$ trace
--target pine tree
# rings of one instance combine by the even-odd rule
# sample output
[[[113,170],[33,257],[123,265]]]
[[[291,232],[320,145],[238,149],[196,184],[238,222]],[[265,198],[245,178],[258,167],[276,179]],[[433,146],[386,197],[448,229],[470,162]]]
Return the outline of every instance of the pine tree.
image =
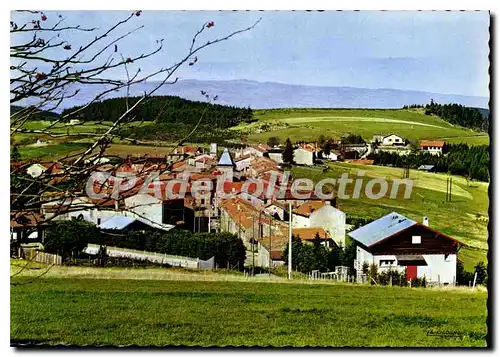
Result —
[[[284,162],[290,164],[294,163],[294,149],[291,142],[289,138],[287,138],[286,143],[285,149],[284,150],[282,156]]]

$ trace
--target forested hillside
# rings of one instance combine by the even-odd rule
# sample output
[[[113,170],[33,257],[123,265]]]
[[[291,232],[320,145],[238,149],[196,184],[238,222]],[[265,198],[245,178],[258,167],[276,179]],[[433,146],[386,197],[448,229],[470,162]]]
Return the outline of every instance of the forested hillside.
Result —
[[[200,124],[189,140],[201,141],[230,138],[230,134],[226,129],[244,122],[252,121],[252,109],[187,100],[179,97],[165,96],[154,96],[139,105],[131,112],[130,121],[145,121],[144,125],[121,130],[124,136],[140,139],[161,140],[176,140],[184,137],[193,130],[200,120]],[[127,106],[133,106],[141,97],[133,97],[131,98],[114,98],[94,103],[85,108],[75,117],[83,121],[114,121],[127,110]],[[62,115],[80,108],[74,107],[63,111]]]
[[[404,106],[403,109],[412,108],[425,108],[425,115],[435,115],[452,124],[480,131],[488,131],[489,127],[489,111],[485,109],[479,108],[468,107],[458,104],[439,104],[431,100],[430,104],[425,105],[425,107],[420,105],[415,105]]]
[[[30,116],[29,120],[55,120],[59,118],[59,114],[50,111],[38,110],[38,111]],[[27,108],[20,106],[11,105],[10,108],[10,114],[11,116],[16,113]]]

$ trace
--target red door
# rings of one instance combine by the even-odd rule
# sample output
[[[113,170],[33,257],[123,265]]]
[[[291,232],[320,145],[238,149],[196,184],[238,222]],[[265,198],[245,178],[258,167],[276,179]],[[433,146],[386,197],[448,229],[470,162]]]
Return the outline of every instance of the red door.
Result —
[[[407,271],[406,276],[407,281],[411,280],[414,281],[417,277],[417,266],[408,266],[406,267]]]

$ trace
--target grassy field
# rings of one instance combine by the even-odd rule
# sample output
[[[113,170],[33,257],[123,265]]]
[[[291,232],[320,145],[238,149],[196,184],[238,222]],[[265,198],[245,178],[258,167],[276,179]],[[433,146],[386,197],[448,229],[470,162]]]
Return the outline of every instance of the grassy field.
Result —
[[[76,345],[129,345],[152,346],[180,345],[189,346],[449,346],[485,346],[486,324],[486,292],[466,289],[416,289],[393,287],[380,287],[333,284],[316,284],[184,281],[42,278],[33,283],[23,278],[15,280],[20,284],[11,286],[11,343],[71,344]]]
[[[369,109],[277,109],[273,110],[257,110],[253,116],[259,120],[249,125],[244,125],[234,128],[248,135],[248,140],[254,142],[266,142],[270,136],[279,136],[283,141],[290,137],[293,141],[306,140],[315,140],[321,135],[338,137],[344,134],[351,133],[359,134],[366,140],[371,139],[373,135],[378,133],[387,134],[394,133],[411,140],[448,138],[453,143],[464,142],[473,145],[489,144],[489,138],[487,133],[481,133],[453,125],[437,117],[424,115],[421,110]]]
[[[51,137],[45,134],[38,134],[16,133],[12,137],[19,146],[19,150],[22,160],[34,159],[55,160],[73,154],[80,152],[88,147],[89,143],[93,141],[93,138],[83,136],[69,137],[71,136],[55,137]],[[127,141],[121,142],[118,138],[114,138],[111,146],[106,152],[107,155],[114,155],[126,157],[128,155],[163,155],[169,152],[171,148],[155,145],[148,146],[144,145],[132,145]],[[54,134],[68,134],[72,135],[84,133],[102,133],[113,123],[109,122],[88,122],[81,125],[65,126],[67,125],[59,125],[49,130]],[[23,127],[28,130],[45,130],[51,125],[51,121],[29,121]],[[40,146],[34,145],[38,139],[45,141],[48,145]],[[132,126],[140,124],[137,123],[131,123]]]
[[[473,270],[473,266],[479,261],[486,261],[488,231],[487,227],[489,200],[487,183],[474,181],[468,186],[466,180],[459,176],[453,176],[452,202],[445,202],[447,174],[429,173],[416,170],[410,170],[410,178],[414,183],[411,199],[403,199],[404,188],[400,188],[397,200],[384,197],[378,200],[370,200],[364,193],[364,187],[370,178],[384,178],[388,180],[390,193],[392,179],[402,179],[403,169],[389,167],[360,165],[349,163],[331,163],[329,172],[325,173],[316,168],[297,167],[292,170],[295,178],[308,178],[318,181],[327,177],[338,178],[343,173],[349,173],[349,178],[357,179],[359,169],[365,171],[365,179],[361,194],[359,199],[339,199],[338,204],[339,208],[349,216],[369,218],[377,218],[394,211],[420,222],[424,216],[429,217],[431,227],[435,228],[467,244],[459,253],[459,257],[464,263],[466,269]],[[348,184],[345,192],[352,197],[353,184]],[[378,193],[378,186],[373,190]]]

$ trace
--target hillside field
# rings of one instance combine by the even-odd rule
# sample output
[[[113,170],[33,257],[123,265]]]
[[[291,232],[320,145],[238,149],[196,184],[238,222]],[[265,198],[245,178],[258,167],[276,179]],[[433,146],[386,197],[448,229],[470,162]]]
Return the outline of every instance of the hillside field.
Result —
[[[341,284],[187,281],[64,278],[42,278],[34,282],[25,278],[14,279],[17,285],[11,285],[11,322],[10,327],[11,343],[94,345],[179,346],[340,346],[363,347],[441,346],[484,347],[486,343],[487,294],[482,288],[472,292],[469,288],[443,289],[365,286]]]
[[[488,133],[477,132],[470,129],[455,126],[435,116],[426,116],[421,109],[411,109],[407,110],[399,109],[274,109],[270,110],[254,110],[254,117],[259,120],[251,124],[241,125],[232,129],[247,135],[249,142],[260,142],[265,143],[271,136],[278,136],[283,142],[288,138],[294,141],[310,141],[315,140],[321,135],[328,137],[338,137],[350,133],[361,135],[366,140],[371,140],[374,134],[389,134],[393,133],[404,137],[410,140],[433,139],[443,139],[455,143],[463,142],[472,145],[489,145]]]
[[[268,110],[254,110],[254,118],[258,120],[250,124],[241,124],[230,129],[235,132],[237,137],[245,136],[249,142],[258,143],[265,143],[271,136],[277,136],[284,142],[288,137],[293,141],[314,141],[321,135],[338,137],[350,133],[359,134],[366,140],[371,140],[372,136],[378,133],[387,134],[394,133],[402,136],[410,140],[433,139],[441,139],[451,143],[466,143],[470,145],[489,145],[489,133],[479,132],[453,125],[437,117],[424,115],[422,110],[416,109],[407,110],[399,109],[272,109]],[[53,138],[43,134],[35,134],[15,133],[12,138],[20,145],[20,151],[22,159],[50,159],[59,158],[82,149],[89,141],[89,137]],[[164,153],[163,147],[168,147],[172,142],[150,142],[149,146],[139,145],[132,145],[128,142],[115,138],[113,142],[113,146],[119,145],[123,146],[109,152],[113,156],[117,150],[119,155],[128,150],[131,155],[144,153],[159,154]],[[70,134],[103,132],[112,123],[108,122],[86,122],[80,125],[70,126],[63,125],[52,131],[57,134],[70,133]],[[48,127],[51,121],[28,121],[24,127],[33,130],[42,130]],[[42,147],[31,146],[38,138],[49,141],[49,145]],[[136,126],[141,124],[134,122],[128,125]]]
[[[489,204],[488,183],[473,181],[468,184],[462,176],[453,176],[452,202],[445,202],[447,174],[429,173],[410,169],[410,178],[414,184],[410,199],[403,199],[404,187],[400,188],[397,199],[391,199],[388,194],[383,198],[376,200],[369,199],[364,193],[364,187],[371,178],[383,178],[388,180],[390,193],[392,179],[403,179],[403,169],[390,167],[362,165],[350,163],[329,163],[330,170],[324,174],[320,168],[295,167],[292,171],[295,178],[308,178],[318,181],[327,177],[338,178],[344,173],[348,173],[350,179],[357,179],[359,171],[365,171],[364,182],[359,199],[338,199],[338,208],[345,212],[348,216],[377,219],[393,211],[397,212],[421,223],[424,216],[429,218],[430,226],[451,236],[468,245],[460,250],[459,257],[464,263],[466,269],[472,271],[475,264],[479,261],[486,261],[486,255],[488,247],[488,210]],[[347,185],[346,193],[352,198],[354,183]],[[374,192],[378,192],[379,186],[375,185]]]

